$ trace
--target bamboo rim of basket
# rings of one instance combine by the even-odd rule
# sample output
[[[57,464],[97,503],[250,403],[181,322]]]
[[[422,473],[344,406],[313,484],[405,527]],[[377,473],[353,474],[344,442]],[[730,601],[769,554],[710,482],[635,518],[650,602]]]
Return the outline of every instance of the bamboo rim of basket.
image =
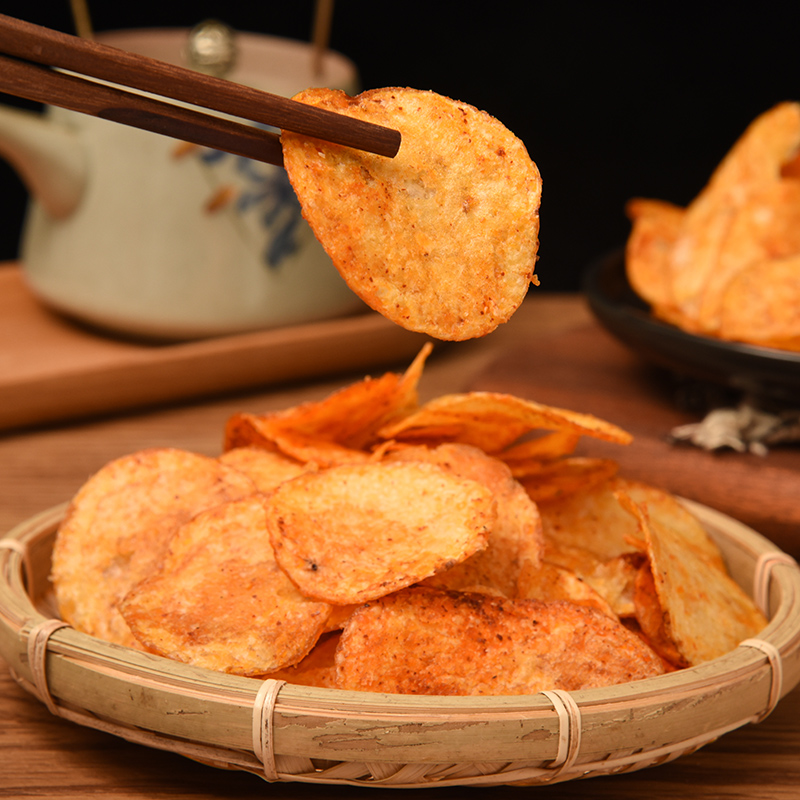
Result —
[[[761,603],[770,621],[762,633],[719,659],[689,669],[628,684],[576,692],[545,692],[530,696],[478,697],[442,697],[369,694],[286,684],[214,673],[104,642],[76,631],[34,603],[47,581],[51,541],[68,504],[46,510],[13,529],[0,543],[0,655],[18,682],[61,717],[155,748],[173,751],[213,766],[253,772],[269,780],[411,788],[456,785],[532,785],[635,770],[660,764],[691,752],[734,729],[764,719],[783,696],[800,683],[800,569],[794,560],[752,529],[696,502],[684,501],[720,544],[734,578]]]

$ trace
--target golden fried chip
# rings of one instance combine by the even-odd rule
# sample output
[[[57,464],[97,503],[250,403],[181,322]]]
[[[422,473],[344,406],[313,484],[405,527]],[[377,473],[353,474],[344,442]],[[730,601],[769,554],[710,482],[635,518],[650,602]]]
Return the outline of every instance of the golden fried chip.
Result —
[[[258,491],[267,493],[271,491],[282,482],[306,471],[307,467],[300,463],[280,453],[254,446],[243,446],[234,448],[223,453],[219,458],[221,462],[238,470],[249,476],[253,481]]]
[[[336,688],[335,655],[340,636],[339,631],[323,635],[311,651],[300,663],[269,674],[263,677],[279,680],[298,685],[328,688]]]
[[[118,603],[131,588],[158,566],[176,529],[204,509],[251,494],[255,491],[255,483],[243,473],[212,458],[176,449],[163,448],[146,450],[111,461],[89,479],[75,496],[59,529],[53,550],[52,578],[61,617],[81,631],[115,643],[136,647],[137,643],[117,609]]]
[[[123,617],[145,649],[171,659],[212,670],[247,676],[260,675],[299,662],[309,653],[323,631],[331,607],[302,596],[277,565],[267,531],[263,498],[256,496],[210,508],[182,526],[172,538],[160,568],[130,590],[119,606]]]
[[[800,254],[800,180],[785,179],[772,182],[753,190],[752,194],[735,212],[719,253],[716,266],[704,286],[697,320],[703,330],[714,333],[720,330],[724,296],[732,281],[743,271],[757,264]],[[769,296],[782,297],[787,287],[779,282],[775,287],[776,275],[763,273],[750,280],[743,299],[750,301],[734,308],[734,319],[752,317],[752,304],[764,303]],[[748,340],[770,338],[770,321],[758,319],[758,326],[747,334]],[[797,293],[794,298],[786,297],[783,305],[790,309],[796,308]],[[800,270],[795,267],[797,278],[796,284],[800,286]]]
[[[723,294],[719,334],[722,338],[765,346],[800,351],[800,254],[789,257],[759,262],[751,265],[739,273],[730,283]]]
[[[632,618],[636,616],[636,610],[634,597],[639,570],[646,559],[645,553],[626,553],[596,565],[591,572],[583,576],[585,581],[607,602],[615,614],[621,618]]]
[[[650,569],[663,621],[663,638],[672,643],[686,665],[692,666],[712,659],[731,651],[744,639],[753,636],[766,626],[766,620],[753,602],[718,563],[708,555],[707,550],[697,546],[672,526],[660,523],[658,518],[649,516],[647,506],[638,504],[621,493],[620,501],[636,520],[647,542]]]
[[[779,104],[756,118],[747,128],[717,167],[707,185],[687,208],[680,233],[669,259],[670,280],[676,304],[687,318],[697,320],[704,289],[716,268],[722,245],[730,229],[735,211],[765,184],[779,180],[783,166],[795,157],[800,147],[800,103],[785,102]]]
[[[580,440],[581,434],[571,430],[557,430],[519,443],[511,446],[494,455],[506,463],[515,475],[528,473],[527,466],[532,465],[531,471],[535,471],[544,463],[572,454]]]
[[[544,562],[537,566],[527,562],[523,567],[518,578],[517,595],[518,599],[533,599],[545,602],[561,600],[592,607],[616,620],[617,616],[608,601],[590,584],[573,571],[551,563]]]
[[[597,485],[602,485],[617,473],[618,465],[614,459],[578,457],[570,457],[545,465],[534,473],[517,477],[530,497],[538,504],[560,499]]]
[[[625,210],[633,225],[626,246],[625,257],[626,275],[631,286],[640,297],[656,308],[669,308],[674,304],[668,267],[669,255],[679,235],[684,209],[667,202],[637,198],[628,202]]]
[[[465,559],[485,547],[496,516],[496,504],[489,490],[475,481],[463,479],[434,464],[414,462],[378,463],[342,466],[300,476],[281,485],[266,501],[270,534],[278,562],[305,596],[340,605],[363,602],[420,581]]]
[[[283,131],[282,140],[285,167],[309,224],[350,288],[375,310],[401,326],[450,341],[482,336],[508,320],[523,300],[532,281],[537,257],[541,179],[522,142],[491,116],[468,105],[430,92],[404,88],[375,89],[351,98],[338,90],[310,89],[295,96],[294,100],[399,130],[403,136],[400,151],[392,159]]]
[[[378,434],[384,438],[405,441],[430,441],[438,438],[473,445],[491,454],[502,452],[523,435],[534,430],[566,431],[622,444],[630,443],[632,437],[620,428],[591,415],[548,406],[508,394],[489,392],[469,392],[471,393],[442,395],[427,402],[416,411],[382,428]]]
[[[641,536],[637,523],[621,505],[615,493],[621,488],[630,486],[627,481],[612,479],[596,485],[589,484],[583,489],[539,505],[544,535],[548,543],[546,559],[553,561],[552,550],[562,551],[568,548],[576,548],[591,554],[596,561],[588,569],[578,570],[583,577],[591,572],[597,563],[603,563],[626,553],[636,552],[644,545],[637,541]]]
[[[445,444],[434,448],[414,447],[403,448],[388,455],[386,461],[423,461],[440,465],[457,476],[477,481],[490,490],[497,503],[497,516],[490,533],[487,547],[459,564],[426,580],[425,584],[444,588],[464,590],[477,587],[496,590],[508,597],[515,596],[518,575],[523,562],[531,562],[535,567],[540,563],[543,544],[538,510],[521,485],[514,479],[506,465],[472,446],[457,444]]]
[[[378,429],[395,418],[411,412],[418,404],[417,387],[432,347],[428,342],[421,350],[404,374],[389,372],[376,379],[367,377],[334,392],[322,400],[309,402],[278,412],[257,415],[244,413],[235,414],[227,421],[224,449],[251,445],[277,450],[301,462],[327,466],[366,460],[370,457],[364,450],[374,443]]]
[[[562,601],[547,603],[531,600],[508,600],[483,594],[471,594],[413,587],[365,605],[351,617],[342,635],[336,655],[337,686],[342,689],[396,693],[446,695],[502,695],[531,694],[550,689],[577,690],[610,685],[659,675],[665,670],[656,654],[621,624],[594,609]]]

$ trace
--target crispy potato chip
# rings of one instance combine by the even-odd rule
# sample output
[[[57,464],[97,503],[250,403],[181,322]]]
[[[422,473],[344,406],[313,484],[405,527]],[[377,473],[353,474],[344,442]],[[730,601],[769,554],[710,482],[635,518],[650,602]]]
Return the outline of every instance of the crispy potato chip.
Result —
[[[780,103],[755,119],[736,142],[713,173],[707,185],[687,208],[679,236],[669,258],[670,279],[676,304],[686,317],[697,320],[705,286],[716,268],[722,244],[730,229],[735,212],[763,185],[780,179],[782,167],[796,155],[800,146],[800,103]]]
[[[785,258],[758,262],[741,271],[730,283],[723,294],[719,335],[723,338],[766,346],[795,350],[800,349],[800,254]]]
[[[569,457],[543,466],[540,470],[526,475],[519,475],[518,479],[530,497],[538,504],[560,499],[596,485],[601,485],[617,473],[618,463],[612,459],[577,457]]]
[[[494,455],[506,463],[511,469],[513,475],[517,469],[520,474],[527,474],[526,465],[532,464],[535,472],[542,463],[557,459],[572,454],[580,440],[581,434],[571,430],[557,430],[513,445]]]
[[[146,450],[114,460],[95,473],[76,494],[59,529],[53,550],[52,579],[60,614],[76,629],[111,642],[134,647],[138,644],[118,611],[117,605],[130,589],[158,566],[176,529],[204,509],[251,494],[255,491],[255,483],[243,473],[212,458],[176,449],[165,448]]]
[[[566,431],[622,444],[630,443],[632,436],[616,426],[591,415],[548,406],[507,394],[491,392],[469,392],[471,393],[443,395],[427,402],[417,410],[382,428],[378,434],[384,438],[411,441],[430,441],[437,438],[473,445],[491,454],[503,451],[523,435],[534,430]]]
[[[249,476],[253,481],[258,491],[268,493],[281,483],[306,471],[308,467],[280,453],[254,446],[245,446],[231,449],[223,453],[219,458],[221,462],[238,470]]]
[[[532,281],[537,257],[541,179],[522,142],[493,117],[466,104],[429,92],[402,87],[369,90],[353,98],[338,90],[310,89],[294,96],[297,101],[396,129],[403,135],[399,153],[392,159],[283,131],[282,140],[285,167],[309,224],[350,288],[372,308],[403,327],[447,340],[461,340],[484,335],[508,320],[524,298]]]
[[[717,263],[704,286],[698,314],[698,322],[703,330],[714,333],[720,330],[723,298],[731,282],[744,270],[753,265],[800,254],[800,179],[783,179],[755,188],[750,197],[735,210],[724,240],[721,245]],[[760,283],[749,287],[756,303],[772,290],[772,275],[759,277]],[[735,311],[746,316],[749,305]],[[795,268],[796,281],[800,284],[800,271]],[[764,333],[759,330],[755,330],[756,338]],[[779,297],[783,286],[776,289]],[[786,305],[791,307],[791,301],[787,299]]]
[[[496,504],[489,490],[477,482],[460,478],[437,465],[417,462],[377,463],[343,466],[300,476],[281,485],[266,501],[270,534],[278,562],[305,596],[339,605],[363,602],[407,586],[455,565],[485,547],[496,516]]]
[[[689,667],[690,663],[679,650],[670,635],[664,610],[660,601],[649,562],[641,565],[636,575],[633,599],[635,611],[635,617],[642,635],[654,650],[669,664],[679,669]]]
[[[670,308],[674,303],[668,266],[669,256],[679,234],[685,209],[666,202],[638,198],[628,202],[625,210],[633,225],[626,246],[625,256],[626,274],[630,285],[639,296],[656,308]]]
[[[562,600],[594,608],[610,617],[617,619],[617,616],[608,602],[593,586],[574,572],[561,566],[544,562],[537,566],[528,563],[523,566],[518,579],[517,595],[518,599],[533,599],[545,602]]]
[[[624,493],[639,505],[644,507],[650,520],[660,526],[670,529],[715,568],[722,571],[726,569],[720,549],[697,518],[669,492],[640,481],[618,478],[613,484],[614,491]]]
[[[299,662],[308,654],[323,631],[330,611],[329,605],[304,598],[277,565],[266,528],[266,516],[261,495],[209,508],[181,527],[172,538],[160,568],[130,590],[119,606],[123,617],[145,649],[171,659],[225,673],[248,676],[261,675]]]
[[[387,456],[387,461],[423,461],[440,465],[457,476],[477,481],[490,490],[497,503],[497,516],[490,533],[487,547],[459,564],[426,580],[426,584],[443,588],[464,590],[477,587],[497,590],[507,597],[515,596],[518,575],[524,561],[539,566],[543,544],[539,512],[521,485],[515,480],[506,465],[469,445],[445,444],[434,448],[418,447],[403,448]]]
[[[323,635],[311,651],[300,663],[277,671],[263,677],[282,681],[298,685],[328,688],[336,688],[335,654],[340,636],[339,631]]]
[[[648,507],[637,503],[620,492],[620,501],[636,520],[648,545],[649,565],[663,621],[663,638],[672,643],[685,664],[691,666],[713,659],[733,649],[744,639],[753,636],[765,627],[766,621],[753,602],[718,563],[708,555],[707,550],[694,544],[677,529],[648,514]]]
[[[609,605],[615,614],[621,618],[632,618],[636,616],[635,595],[636,582],[640,569],[646,558],[645,553],[626,553],[596,565],[592,571],[582,577]]]
[[[621,490],[632,490],[633,486],[629,481],[616,478],[595,485],[588,484],[581,490],[539,505],[545,539],[548,543],[546,556],[547,560],[553,560],[553,550],[562,552],[572,547],[591,554],[596,561],[587,568],[576,570],[584,577],[590,573],[598,563],[603,563],[624,554],[638,551],[644,546],[638,524],[621,505],[616,493]],[[574,565],[558,561],[564,565],[575,569]],[[644,485],[636,484],[644,492]]]
[[[531,694],[550,689],[577,690],[621,683],[662,674],[664,669],[658,656],[633,633],[612,619],[594,609],[562,601],[547,603],[531,600],[508,600],[484,594],[470,594],[414,587],[366,604],[351,617],[342,635],[336,655],[337,686],[342,689],[412,694],[453,695],[502,695]]]
[[[227,422],[224,449],[251,445],[279,451],[304,463],[312,462],[324,466],[368,460],[369,454],[363,450],[375,442],[377,430],[390,421],[415,409],[418,403],[418,384],[432,347],[428,342],[421,350],[404,374],[387,373],[376,379],[367,377],[332,393],[321,401],[309,402],[282,411],[259,415],[243,413],[234,414]]]

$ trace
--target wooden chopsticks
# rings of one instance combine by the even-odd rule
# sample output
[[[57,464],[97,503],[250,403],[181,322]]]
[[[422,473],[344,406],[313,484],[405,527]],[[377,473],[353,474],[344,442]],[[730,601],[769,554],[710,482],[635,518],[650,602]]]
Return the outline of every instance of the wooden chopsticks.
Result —
[[[396,155],[402,139],[398,131],[342,115],[171,64],[56,31],[0,14],[0,54],[0,91],[37,102],[62,107],[270,163],[283,165],[279,136],[259,128],[86,79],[82,75],[252,121],[388,157]]]

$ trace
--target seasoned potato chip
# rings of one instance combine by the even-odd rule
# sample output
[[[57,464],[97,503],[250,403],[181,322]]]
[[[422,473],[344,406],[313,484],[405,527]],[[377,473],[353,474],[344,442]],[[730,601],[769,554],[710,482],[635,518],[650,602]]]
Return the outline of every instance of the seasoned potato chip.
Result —
[[[717,167],[707,185],[687,208],[681,232],[669,260],[673,293],[678,307],[689,317],[697,319],[704,288],[716,267],[722,243],[730,228],[735,210],[739,208],[765,183],[780,180],[782,166],[796,155],[800,146],[800,103],[781,103],[755,119],[747,128]]]
[[[657,308],[670,308],[674,303],[668,266],[669,255],[679,235],[684,209],[666,202],[636,198],[627,204],[626,211],[632,223],[625,254],[626,272],[629,283],[636,293],[646,301]]]
[[[753,265],[800,254],[800,179],[783,179],[755,188],[748,199],[735,210],[724,240],[721,245],[717,263],[703,289],[698,319],[701,328],[712,333],[720,331],[723,298],[732,281],[744,270]],[[784,287],[778,286],[772,289],[773,274],[758,276],[758,284],[751,285],[748,300],[757,302],[774,291],[779,297]],[[758,338],[769,338],[768,322],[764,331],[757,327],[752,333]],[[750,306],[735,309],[737,313],[746,316]],[[800,272],[795,264],[793,271],[800,285]],[[784,305],[790,308],[794,305],[788,297]]]
[[[242,472],[250,477],[260,492],[269,492],[282,482],[306,471],[307,467],[300,463],[280,453],[253,446],[244,446],[235,448],[225,452],[218,458],[221,462]]]
[[[794,315],[800,235],[800,102],[783,102],[756,118],[733,145],[704,187],[684,211],[661,201],[634,199],[626,206],[632,225],[626,249],[626,272],[631,286],[651,307],[652,316],[691,333],[792,350],[800,350],[800,328]]]
[[[544,463],[572,454],[580,440],[582,434],[569,430],[557,430],[519,443],[494,454],[511,468],[513,474],[527,474],[526,465],[532,465],[531,471],[535,471]]]
[[[267,531],[263,497],[255,496],[208,509],[184,525],[174,534],[160,568],[131,589],[119,606],[124,619],[146,650],[178,661],[222,672],[247,676],[260,675],[300,662],[310,651],[323,631],[331,608],[302,596],[276,563]]]
[[[446,588],[463,590],[467,588],[483,587],[496,590],[508,597],[515,596],[518,575],[523,562],[531,562],[535,567],[540,563],[543,544],[539,512],[523,488],[512,476],[509,469],[501,462],[468,445],[446,444],[434,448],[418,447],[403,448],[387,456],[387,461],[423,461],[438,464],[458,476],[479,482],[490,490],[497,503],[497,517],[492,527],[487,547],[459,564],[426,580],[426,584]]]
[[[469,392],[471,393],[443,395],[427,402],[417,410],[382,428],[378,434],[384,438],[411,441],[447,440],[475,446],[491,454],[501,452],[528,432],[539,429],[566,431],[622,444],[630,443],[632,436],[614,425],[591,415],[552,407],[507,394],[491,392]]]
[[[300,685],[328,688],[336,688],[335,655],[340,636],[340,632],[323,635],[313,649],[300,663],[269,674],[263,677]]]
[[[800,350],[800,253],[787,258],[758,262],[741,271],[730,283],[723,294],[719,335],[726,339],[742,341],[764,346],[795,350]]]
[[[531,600],[508,600],[483,594],[470,594],[414,587],[366,604],[351,617],[342,635],[336,655],[337,686],[342,689],[411,694],[455,695],[502,695],[531,694],[550,689],[577,690],[616,684],[662,674],[664,668],[658,656],[640,640],[616,621],[594,609],[562,601],[547,603]]]
[[[765,627],[766,621],[753,602],[718,563],[709,557],[707,550],[695,545],[677,529],[649,516],[647,506],[638,504],[625,495],[621,495],[621,502],[635,518],[647,542],[650,570],[663,622],[662,638],[673,644],[684,665],[692,666],[713,659],[733,649],[744,639],[753,636]],[[653,630],[656,626],[642,624],[643,630]],[[639,603],[637,599],[637,616],[639,612]]]
[[[377,463],[342,466],[300,476],[281,485],[266,501],[270,534],[278,562],[305,596],[339,605],[363,602],[407,586],[450,567],[485,547],[496,516],[496,504],[489,490],[477,482],[460,478],[437,465],[417,462]]]
[[[603,484],[617,473],[618,463],[612,459],[577,457],[570,457],[544,465],[539,471],[517,477],[528,494],[535,502],[540,503],[560,499],[593,486]]]
[[[76,629],[114,643],[137,647],[137,643],[118,611],[117,605],[129,590],[159,565],[170,539],[178,527],[206,508],[254,493],[256,484],[243,473],[212,458],[176,449],[163,448],[147,450],[112,461],[92,476],[76,494],[59,529],[53,550],[52,579],[60,614]]]
[[[334,392],[321,401],[309,402],[282,411],[259,415],[243,413],[234,414],[227,422],[224,449],[250,445],[277,450],[304,463],[312,462],[322,467],[367,460],[370,456],[364,449],[375,442],[377,430],[390,421],[415,409],[418,403],[418,384],[432,347],[426,343],[404,374],[387,373],[376,379],[368,377]]]
[[[524,565],[519,575],[517,595],[518,599],[533,599],[546,602],[562,600],[594,608],[612,618],[618,618],[610,604],[592,585],[570,570],[557,565],[544,562],[537,566],[530,563]]]
[[[285,169],[302,205],[303,214],[346,282],[369,306],[401,326],[450,341],[482,336],[508,320],[523,300],[532,281],[537,256],[541,183],[539,172],[521,141],[491,116],[468,105],[428,91],[403,88],[369,90],[353,98],[338,90],[310,89],[294,96],[297,101],[399,130],[403,138],[398,154],[391,159],[283,131],[282,138]]]

